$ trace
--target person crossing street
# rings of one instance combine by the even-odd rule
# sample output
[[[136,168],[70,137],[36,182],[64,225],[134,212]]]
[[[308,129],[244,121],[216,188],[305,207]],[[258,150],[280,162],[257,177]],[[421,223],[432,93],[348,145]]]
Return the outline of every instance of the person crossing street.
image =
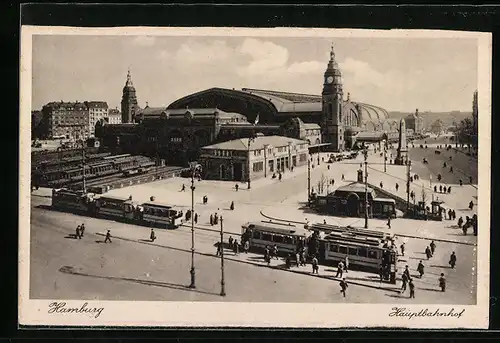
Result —
[[[343,295],[343,297],[346,297],[346,291],[348,287],[348,285],[344,277],[340,282],[341,292]]]
[[[107,232],[105,238],[104,243],[107,243],[109,240],[109,243],[112,243],[111,238],[110,230],[107,230]]]

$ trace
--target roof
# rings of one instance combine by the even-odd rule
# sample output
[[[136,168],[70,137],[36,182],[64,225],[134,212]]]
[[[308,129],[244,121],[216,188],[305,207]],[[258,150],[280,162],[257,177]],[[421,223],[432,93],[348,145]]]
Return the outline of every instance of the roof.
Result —
[[[342,186],[336,189],[335,192],[336,193],[337,191],[346,192],[353,192],[357,193],[361,192],[365,192],[365,185],[362,183],[356,182],[354,182],[347,185]],[[373,191],[373,189],[371,187],[367,187],[367,189],[368,193],[374,192]]]
[[[280,136],[259,136],[254,139],[250,144],[250,151],[263,149],[267,145],[277,147],[287,146],[290,141],[293,144],[308,144],[307,141],[300,140],[292,138]],[[249,148],[248,144],[249,140],[248,138],[241,138],[232,140],[203,147],[202,149],[213,150],[211,149],[224,150],[248,150]]]
[[[67,102],[62,101],[58,102],[51,102],[47,103],[44,107],[55,109],[60,109],[87,110],[87,105],[86,107],[85,103],[79,102]]]
[[[226,112],[217,108],[190,108],[172,109],[168,109],[165,107],[150,107],[148,106],[140,111],[139,115],[146,117],[158,117],[163,115],[168,117],[172,116],[177,117],[182,117],[189,113],[195,116],[203,115],[207,115],[218,116],[222,118],[231,118],[238,117],[246,120],[245,116],[239,113],[231,112]]]
[[[107,102],[103,101],[86,101],[85,104],[90,108],[108,108],[108,106]]]
[[[362,131],[364,132],[359,132],[356,137],[356,140],[359,141],[380,141],[384,139],[385,133],[380,131],[370,132]]]

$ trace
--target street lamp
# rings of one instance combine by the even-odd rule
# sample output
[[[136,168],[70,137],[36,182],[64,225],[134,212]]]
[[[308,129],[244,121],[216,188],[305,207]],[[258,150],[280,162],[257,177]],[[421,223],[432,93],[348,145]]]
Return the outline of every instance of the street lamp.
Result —
[[[192,197],[191,206],[191,270],[190,268],[191,282],[189,288],[196,288],[195,281],[195,273],[194,258],[195,251],[194,228],[194,195],[195,187],[194,185],[195,175],[199,170],[201,166],[199,164],[193,163],[191,166],[191,193]]]
[[[221,291],[220,295],[222,296],[226,296],[225,288],[224,269],[224,249],[223,230],[223,219],[221,216],[220,221],[220,243],[221,263]]]
[[[368,163],[367,162],[368,152],[366,147],[365,146],[364,155],[365,175],[365,222],[364,226],[367,230],[368,226],[368,195],[367,176],[367,167]]]
[[[247,158],[248,162],[248,181],[248,189],[251,189],[251,182],[250,165],[251,167],[250,158],[250,147],[251,143],[256,139],[253,137],[249,137],[248,140]]]

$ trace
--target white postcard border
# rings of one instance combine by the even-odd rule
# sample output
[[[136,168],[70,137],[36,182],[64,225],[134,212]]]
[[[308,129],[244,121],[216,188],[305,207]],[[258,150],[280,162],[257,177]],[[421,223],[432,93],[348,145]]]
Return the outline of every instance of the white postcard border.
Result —
[[[302,29],[280,28],[268,29],[224,28],[84,28],[23,26],[21,30],[20,113],[20,133],[19,242],[19,325],[81,326],[130,326],[149,327],[153,326],[226,327],[294,327],[301,328],[376,327],[442,328],[467,328],[474,329],[487,328],[489,323],[489,242],[491,151],[491,34],[483,33],[433,30],[390,30]],[[368,37],[401,38],[405,37],[432,38],[454,37],[478,39],[478,57],[479,125],[479,177],[478,186],[481,191],[478,196],[479,221],[477,277],[477,305],[470,306],[452,305],[353,304],[337,303],[328,304],[304,303],[235,303],[201,302],[166,302],[52,300],[29,300],[30,222],[30,174],[32,38],[34,34],[112,35],[242,36],[319,37]],[[87,308],[104,308],[99,316],[76,314],[49,314],[49,305],[54,301],[65,302],[72,307],[78,307],[86,303]],[[465,310],[460,317],[444,317],[422,316],[404,317],[390,316],[395,307],[406,307],[408,311],[418,312],[426,308],[429,313]]]

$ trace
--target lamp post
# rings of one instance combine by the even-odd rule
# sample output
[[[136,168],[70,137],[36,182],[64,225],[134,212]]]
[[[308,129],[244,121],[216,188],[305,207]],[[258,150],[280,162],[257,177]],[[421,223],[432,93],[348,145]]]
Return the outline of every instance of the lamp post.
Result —
[[[308,158],[308,181],[307,185],[308,189],[308,204],[310,204],[311,188],[311,177],[310,172],[311,174],[310,162],[310,158]]]
[[[248,187],[246,188],[251,189],[251,178],[250,169],[251,165],[250,158],[250,146],[252,142],[253,142],[255,138],[253,137],[249,137],[248,140],[247,158],[248,162]]]
[[[190,271],[191,281],[189,288],[196,288],[195,279],[195,272],[194,257],[195,251],[194,228],[194,194],[195,190],[194,181],[196,172],[200,166],[199,164],[194,164],[190,167],[192,168],[191,179],[191,193],[192,197],[191,202],[191,267]]]
[[[367,230],[368,226],[368,195],[367,176],[367,167],[368,163],[367,162],[368,152],[366,147],[365,146],[364,155],[365,175],[365,222],[364,226]]]
[[[223,234],[223,219],[221,216],[220,221],[220,243],[221,263],[221,291],[220,295],[222,296],[226,296],[225,288],[224,269],[224,248],[223,243],[224,245]]]
[[[387,142],[388,141],[384,140],[384,172],[387,172],[387,162],[386,164],[387,160]]]

